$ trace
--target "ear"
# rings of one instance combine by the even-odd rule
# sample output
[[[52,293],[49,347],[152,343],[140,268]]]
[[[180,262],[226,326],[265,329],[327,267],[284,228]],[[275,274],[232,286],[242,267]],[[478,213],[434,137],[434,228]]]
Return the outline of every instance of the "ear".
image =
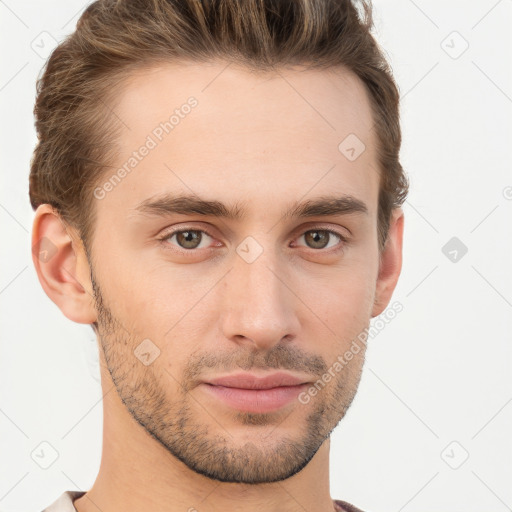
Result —
[[[393,211],[388,234],[388,238],[384,248],[381,253],[380,258],[379,271],[376,286],[376,291],[372,313],[372,318],[382,313],[389,303],[398,280],[401,271],[402,263],[402,250],[404,219],[404,214],[401,208],[393,209]]]
[[[65,223],[56,211],[48,204],[42,204],[36,209],[32,232],[32,259],[40,282],[46,294],[59,308],[66,317],[77,323],[91,324],[97,320],[97,316],[94,304],[92,285],[90,278],[90,270],[85,251],[80,238],[74,229]]]

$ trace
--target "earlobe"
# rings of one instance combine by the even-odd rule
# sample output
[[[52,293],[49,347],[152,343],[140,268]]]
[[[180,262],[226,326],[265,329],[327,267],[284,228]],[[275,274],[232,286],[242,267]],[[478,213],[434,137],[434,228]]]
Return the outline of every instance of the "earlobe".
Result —
[[[382,313],[389,303],[399,278],[402,266],[402,250],[403,240],[404,214],[402,208],[394,209],[391,219],[387,242],[381,254],[379,271],[376,286],[376,290],[374,304],[372,312],[372,318]]]
[[[50,204],[42,204],[36,209],[32,232],[32,257],[39,280],[46,294],[59,308],[66,317],[75,322],[91,324],[95,321],[97,317],[95,309],[88,262],[80,240],[71,227],[66,224]]]

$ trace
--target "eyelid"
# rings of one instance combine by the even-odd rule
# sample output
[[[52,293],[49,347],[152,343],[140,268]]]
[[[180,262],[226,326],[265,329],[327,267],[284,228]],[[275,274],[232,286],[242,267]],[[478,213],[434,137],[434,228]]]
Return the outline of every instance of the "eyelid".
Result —
[[[339,236],[342,240],[347,241],[349,240],[351,233],[348,229],[341,226],[337,229],[332,227],[332,224],[312,223],[305,226],[301,226],[296,233],[295,238],[307,232],[316,230],[329,232]],[[349,232],[344,234],[343,230],[344,229]]]
[[[338,232],[337,231],[325,228],[314,228],[303,231],[299,236],[300,237],[301,237],[307,233],[313,231],[321,231],[326,232],[332,235],[336,236],[341,240],[346,242],[347,241],[347,237]]]

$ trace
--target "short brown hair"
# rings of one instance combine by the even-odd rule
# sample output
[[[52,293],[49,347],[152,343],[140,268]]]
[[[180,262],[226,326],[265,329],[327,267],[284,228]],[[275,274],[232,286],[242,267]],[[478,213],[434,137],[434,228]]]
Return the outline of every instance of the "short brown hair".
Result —
[[[387,61],[371,33],[373,24],[371,3],[361,0],[361,10],[350,0],[97,0],[87,7],[77,23],[76,31],[70,35],[53,51],[37,84],[37,97],[34,110],[38,140],[31,163],[29,190],[31,204],[34,209],[42,203],[51,204],[64,220],[77,229],[86,248],[92,240],[95,215],[93,192],[115,155],[115,136],[121,125],[112,110],[121,80],[135,70],[167,61],[206,61],[218,58],[235,62],[251,69],[270,70],[293,65],[304,65],[318,69],[343,66],[354,73],[363,81],[369,94],[376,131],[380,182],[378,212],[378,238],[380,250],[385,246],[393,208],[401,206],[408,194],[408,181],[399,161],[401,134],[399,119],[399,94]]]

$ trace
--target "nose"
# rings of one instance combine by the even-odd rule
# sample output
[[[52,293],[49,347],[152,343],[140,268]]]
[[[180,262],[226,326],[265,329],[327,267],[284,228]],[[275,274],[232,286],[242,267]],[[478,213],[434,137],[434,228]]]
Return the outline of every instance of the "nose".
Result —
[[[224,336],[235,343],[261,350],[268,350],[286,338],[289,342],[296,337],[299,331],[300,322],[297,316],[297,299],[289,288],[286,276],[286,269],[265,251],[255,262],[248,263],[236,255],[233,269],[228,274],[224,283],[221,316],[221,326]]]

